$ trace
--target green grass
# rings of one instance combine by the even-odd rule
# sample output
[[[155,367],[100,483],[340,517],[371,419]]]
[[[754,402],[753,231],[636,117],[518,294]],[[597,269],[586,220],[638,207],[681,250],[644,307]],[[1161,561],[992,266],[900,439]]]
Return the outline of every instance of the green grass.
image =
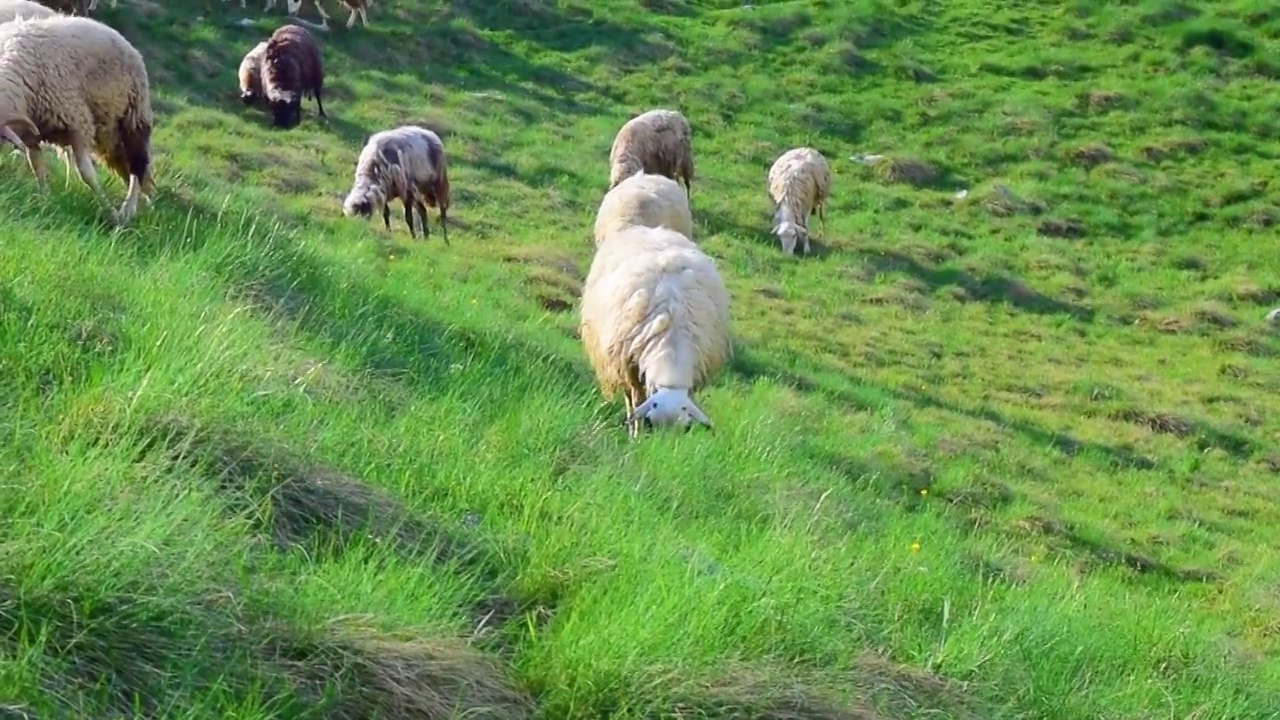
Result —
[[[129,230],[111,230],[79,181],[38,198],[24,164],[6,154],[0,201],[9,214],[0,270],[0,717],[63,718],[570,718],[1280,718],[1280,503],[1280,335],[1261,319],[1278,304],[1280,14],[1267,2],[1030,2],[822,2],[754,3],[679,0],[378,2],[369,28],[325,34],[329,123],[307,102],[302,126],[283,133],[234,100],[238,58],[284,18],[281,7],[256,30],[231,27],[237,3],[132,5],[101,13],[144,52],[153,76],[159,199]],[[695,128],[694,239],[719,262],[732,296],[737,360],[698,400],[718,430],[626,439],[620,402],[601,399],[575,335],[576,306],[613,133],[630,116],[655,106],[681,109]],[[451,159],[455,222],[449,246],[339,216],[359,147],[371,131],[418,121],[440,131]],[[763,176],[778,153],[807,143],[827,154],[836,177],[829,232],[814,258],[785,258],[771,236]],[[867,152],[891,157],[875,168],[849,159]]]

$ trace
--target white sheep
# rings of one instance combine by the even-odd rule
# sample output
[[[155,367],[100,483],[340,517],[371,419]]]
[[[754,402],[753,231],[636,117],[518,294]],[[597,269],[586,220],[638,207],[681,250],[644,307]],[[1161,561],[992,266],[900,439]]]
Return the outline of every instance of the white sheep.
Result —
[[[661,175],[639,171],[617,185],[606,193],[598,209],[594,229],[594,238],[597,245],[608,235],[631,226],[668,227],[692,239],[693,231],[693,222],[686,194],[675,181]]]
[[[404,205],[405,221],[414,237],[413,211],[416,207],[425,237],[429,235],[426,206],[438,207],[444,240],[448,244],[447,217],[451,194],[445,152],[439,136],[431,130],[413,125],[405,125],[371,135],[358,157],[353,186],[344,201],[343,211],[346,216],[372,217],[374,213],[381,212],[388,231],[390,227],[389,201],[398,197]]]
[[[694,174],[694,165],[691,142],[691,128],[686,118],[680,112],[663,109],[653,109],[632,118],[623,125],[615,136],[610,153],[610,190],[640,170],[665,176],[673,180],[683,181],[687,195],[691,193],[691,184]]]
[[[784,253],[791,256],[799,242],[807,255],[810,250],[807,220],[815,211],[821,221],[824,238],[826,233],[825,205],[831,194],[832,177],[828,163],[821,153],[809,147],[800,147],[788,151],[779,156],[768,172],[767,184],[768,194],[774,205],[773,232],[781,241]]]
[[[136,214],[139,197],[150,203],[149,193],[155,189],[151,171],[150,140],[154,123],[150,100],[148,75],[142,56],[118,31],[94,19],[61,15],[33,20],[17,20],[0,25],[0,137],[26,148],[28,162],[42,192],[48,192],[47,171],[40,146],[42,141],[69,149],[82,181],[91,188],[99,203],[110,205],[97,179],[93,158],[95,154],[130,186],[119,213],[111,212],[118,222],[125,223]]]
[[[687,237],[672,229],[635,226],[609,234],[597,248],[583,291],[578,332],[605,397],[624,392],[630,436],[638,435],[641,420],[650,425],[677,425],[689,428],[692,421],[711,428],[711,421],[689,396],[706,385],[732,357],[728,293],[714,262]]]

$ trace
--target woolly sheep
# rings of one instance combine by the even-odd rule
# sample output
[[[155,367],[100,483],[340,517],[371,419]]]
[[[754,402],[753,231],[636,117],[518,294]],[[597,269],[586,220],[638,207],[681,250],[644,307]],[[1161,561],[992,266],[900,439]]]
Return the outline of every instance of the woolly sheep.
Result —
[[[608,235],[631,226],[668,227],[691,239],[693,234],[693,222],[687,198],[678,183],[664,176],[639,171],[606,193],[598,209],[594,229],[594,238],[597,245]]]
[[[665,176],[673,180],[683,180],[687,195],[691,194],[691,184],[694,174],[694,164],[691,143],[691,128],[686,118],[680,112],[663,109],[654,109],[638,115],[625,123],[615,136],[610,153],[610,190],[639,170]]]
[[[807,219],[816,212],[822,224],[824,238],[826,233],[826,224],[824,206],[830,195],[832,178],[828,163],[821,153],[809,147],[800,147],[788,151],[779,156],[768,172],[768,192],[775,208],[772,233],[779,237],[785,254],[792,255],[798,242],[806,255],[810,250]]]
[[[806,255],[810,252],[810,246],[807,219],[816,212],[822,224],[824,238],[826,233],[825,204],[830,197],[832,178],[828,162],[819,151],[807,147],[800,147],[788,151],[779,156],[768,172],[768,194],[774,205],[773,233],[779,237],[785,254],[792,255],[798,243]]]
[[[301,103],[303,96],[308,94],[316,99],[320,117],[326,117],[322,102],[322,91],[324,76],[322,56],[318,45],[309,31],[299,25],[284,25],[276,30],[268,40],[264,55],[261,75],[264,93],[272,111],[274,125],[283,128],[291,128],[299,124],[302,118]]]
[[[0,23],[6,23],[20,18],[25,19],[33,19],[57,16],[58,12],[32,0],[0,0]]]
[[[261,74],[262,64],[265,58],[267,42],[262,40],[248,52],[243,58],[238,69],[238,77],[241,101],[246,105],[251,105],[263,96]]]
[[[373,3],[366,0],[340,0],[341,4],[348,9],[350,15],[346,26],[349,28],[353,26],[358,15],[364,26],[368,26],[367,9]],[[322,7],[320,0],[311,0],[321,20],[321,28],[327,29],[330,16]],[[285,0],[288,14],[296,16],[306,0]],[[262,11],[268,13],[275,5],[277,0],[267,0]],[[245,0],[240,0],[240,7],[245,8]]]
[[[711,428],[711,421],[689,396],[706,385],[732,357],[733,351],[729,330],[729,295],[713,261],[687,237],[672,229],[635,226],[610,234],[598,247],[583,289],[579,331],[589,361],[606,398],[622,390],[626,404],[629,434],[639,435],[639,424],[689,426],[692,421]]]
[[[385,226],[390,229],[389,200],[401,198],[411,237],[415,237],[413,215],[415,207],[421,221],[424,237],[430,237],[426,205],[438,208],[444,241],[448,244],[447,211],[450,205],[450,190],[447,161],[442,142],[436,132],[414,125],[405,125],[371,135],[358,157],[353,185],[343,204],[344,215],[368,218],[381,211]]]
[[[56,16],[33,20],[18,20],[0,25],[0,136],[26,148],[28,161],[42,192],[48,191],[47,171],[40,145],[42,141],[69,149],[82,181],[91,188],[99,203],[110,205],[97,179],[92,155],[96,155],[130,186],[119,213],[111,212],[120,224],[135,216],[140,196],[149,202],[154,186],[151,170],[150,142],[153,126],[148,74],[142,56],[118,31],[98,21],[83,17]]]

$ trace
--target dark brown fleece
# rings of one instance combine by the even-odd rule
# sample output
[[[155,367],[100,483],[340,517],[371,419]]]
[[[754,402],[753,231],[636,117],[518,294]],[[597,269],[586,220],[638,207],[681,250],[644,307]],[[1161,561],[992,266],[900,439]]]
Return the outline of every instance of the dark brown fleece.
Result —
[[[262,68],[262,80],[263,90],[273,114],[274,124],[280,127],[293,127],[301,121],[301,100],[305,94],[315,98],[321,116],[325,116],[321,97],[324,77],[323,64],[320,49],[314,38],[305,28],[295,25],[285,25],[276,30],[268,41]],[[281,93],[293,92],[293,100],[282,100]]]

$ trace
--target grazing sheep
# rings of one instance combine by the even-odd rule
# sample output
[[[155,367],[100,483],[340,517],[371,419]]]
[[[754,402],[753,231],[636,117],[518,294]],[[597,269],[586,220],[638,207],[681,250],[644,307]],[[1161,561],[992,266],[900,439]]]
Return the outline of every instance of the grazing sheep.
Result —
[[[0,24],[0,136],[26,149],[28,162],[42,192],[48,191],[47,171],[40,145],[46,142],[69,149],[81,178],[102,204],[110,205],[98,181],[92,156],[96,155],[129,185],[127,195],[119,213],[111,212],[118,223],[126,223],[136,214],[139,197],[149,200],[154,184],[151,171],[150,140],[154,123],[150,100],[148,75],[142,56],[118,31],[98,21],[83,17],[57,16],[33,20],[21,20]]]
[[[371,135],[358,157],[353,186],[343,204],[344,215],[371,218],[375,212],[381,212],[386,228],[390,229],[389,200],[398,198],[403,202],[405,219],[412,237],[416,237],[414,230],[413,209],[417,210],[425,237],[430,237],[426,206],[438,207],[444,242],[448,243],[447,212],[450,205],[450,190],[446,157],[442,142],[436,132],[414,125],[405,125]]]
[[[243,104],[251,105],[263,96],[261,75],[261,71],[267,48],[267,41],[260,42],[245,55],[238,69],[239,88],[241,92],[240,97]]]
[[[713,261],[687,237],[672,229],[635,226],[610,234],[598,247],[583,290],[579,330],[588,359],[606,398],[624,392],[630,436],[638,435],[641,420],[650,425],[677,425],[689,428],[692,421],[711,428],[711,421],[689,396],[709,382],[733,356],[729,327],[729,295]]]
[[[799,242],[805,254],[809,254],[810,248],[807,218],[816,212],[822,224],[824,238],[826,233],[825,204],[830,197],[832,178],[828,163],[822,154],[812,148],[800,147],[788,151],[779,156],[768,172],[768,193],[775,207],[772,233],[779,237],[785,254],[792,255]]]
[[[302,118],[301,103],[303,96],[308,94],[314,97],[321,117],[326,117],[322,102],[322,90],[324,78],[323,63],[320,49],[314,38],[305,28],[295,25],[286,25],[277,29],[268,40],[264,55],[261,74],[263,90],[272,111],[274,126],[291,129],[300,123]]]
[[[594,237],[597,247],[606,236],[630,226],[668,227],[692,239],[693,223],[687,197],[677,182],[661,175],[645,173],[640,171],[621,182],[605,194],[597,213],[594,229]]]
[[[340,0],[341,4],[349,11],[350,15],[346,27],[352,28],[358,15],[364,26],[368,26],[367,13],[367,7],[373,3],[368,0]],[[310,0],[321,18],[321,28],[328,29],[328,21],[330,17],[323,8],[319,0]],[[288,14],[296,16],[306,0],[285,0]],[[271,10],[276,4],[276,0],[266,0],[263,12]],[[240,4],[241,8],[245,8],[245,0],[241,0]]]
[[[665,176],[673,180],[682,180],[686,188],[686,195],[691,195],[691,182],[695,173],[691,143],[691,128],[686,118],[679,112],[662,109],[654,109],[638,115],[624,124],[615,137],[610,152],[610,190],[639,170]]]
[[[59,13],[55,10],[32,0],[0,0],[0,23],[6,23],[18,19],[33,19],[57,16]]]

